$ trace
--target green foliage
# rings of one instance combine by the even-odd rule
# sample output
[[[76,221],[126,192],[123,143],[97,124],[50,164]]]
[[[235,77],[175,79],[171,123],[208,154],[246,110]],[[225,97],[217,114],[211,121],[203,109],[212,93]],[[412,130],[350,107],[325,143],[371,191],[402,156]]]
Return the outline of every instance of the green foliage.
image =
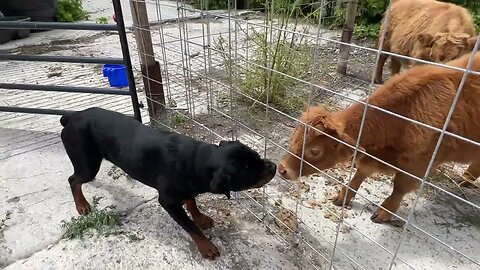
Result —
[[[97,231],[99,234],[106,235],[114,234],[116,229],[120,224],[120,220],[117,214],[113,212],[114,206],[109,206],[103,209],[98,209],[98,204],[101,197],[94,197],[90,213],[86,215],[75,218],[76,217],[72,217],[70,221],[62,221],[62,228],[67,229],[63,237],[71,239],[76,238],[83,238],[85,235],[92,234],[93,231]]]
[[[360,0],[357,11],[357,16],[356,23],[360,25],[365,25],[378,23],[380,22],[385,11],[388,6],[389,0]]]
[[[480,11],[478,14],[474,14],[473,16],[474,22],[476,26],[477,33],[480,33]]]
[[[57,5],[56,16],[58,21],[63,22],[73,22],[88,19],[88,15],[84,9],[82,4],[84,0],[58,0]]]
[[[181,114],[182,113],[175,112],[172,116],[171,114],[170,122],[171,126],[178,127],[178,126],[182,126],[187,123],[188,119],[185,115]]]
[[[108,24],[108,18],[106,17],[99,17],[101,18],[97,18],[96,21],[97,24]]]
[[[375,38],[377,37],[380,30],[380,23],[376,23],[372,24],[364,24],[366,25],[359,24],[355,26],[354,31],[354,35],[359,38]]]
[[[252,29],[247,33],[247,39],[250,44],[249,55],[249,64],[242,65],[241,62],[231,59],[232,44],[221,35],[215,43],[215,48],[222,53],[223,61],[228,73],[232,75],[231,82],[246,95],[261,102],[266,103],[282,111],[293,111],[299,108],[306,96],[304,91],[300,87],[298,81],[292,78],[308,78],[312,62],[312,46],[305,41],[303,35],[292,35],[285,31],[269,31],[265,29]],[[274,3],[276,7],[267,4],[267,15],[265,19],[265,25],[276,24],[279,28],[293,32],[302,31],[299,25],[298,8],[302,0],[297,0],[291,6],[285,5],[279,0]],[[246,97],[244,100],[254,106],[259,104]],[[273,16],[279,11],[283,12],[286,16]]]
[[[442,0],[445,2],[450,2],[467,8],[471,11],[475,13],[478,13],[480,10],[480,1],[476,0]]]

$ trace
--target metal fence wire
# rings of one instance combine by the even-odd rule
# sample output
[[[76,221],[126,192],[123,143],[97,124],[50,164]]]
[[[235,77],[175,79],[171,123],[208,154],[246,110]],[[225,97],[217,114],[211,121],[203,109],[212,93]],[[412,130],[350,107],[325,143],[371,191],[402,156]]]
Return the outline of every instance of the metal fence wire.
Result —
[[[460,85],[443,127],[437,128],[369,104],[369,96],[378,86],[373,83],[373,73],[379,62],[383,40],[379,41],[380,51],[372,41],[354,39],[352,43],[339,42],[341,31],[328,29],[327,21],[343,19],[331,11],[339,1],[321,0],[307,19],[301,16],[285,16],[281,0],[273,0],[260,10],[236,10],[237,1],[226,1],[226,10],[209,10],[211,0],[199,1],[200,11],[183,0],[172,2],[156,0],[145,0],[150,8],[155,7],[157,16],[150,25],[155,60],[160,62],[169,121],[152,119],[154,123],[213,143],[221,139],[238,139],[256,149],[266,157],[278,162],[287,150],[295,126],[302,124],[298,118],[304,104],[307,108],[319,103],[332,109],[341,110],[356,102],[366,104],[352,162],[322,171],[298,181],[288,181],[278,176],[261,191],[250,191],[233,194],[239,206],[246,210],[293,251],[298,251],[301,268],[314,269],[480,269],[480,197],[477,189],[461,187],[456,180],[467,166],[459,164],[445,164],[433,171],[435,156],[445,135],[479,146],[479,142],[448,132],[447,128],[468,76],[479,76],[478,72],[472,71],[472,57],[464,69],[417,59],[422,63],[464,71]],[[373,108],[423,127],[435,130],[440,135],[425,175],[420,178],[358,148],[368,107]],[[342,185],[350,188],[350,181],[356,170],[354,164],[359,152],[420,181],[419,188],[405,198],[399,212],[393,215],[406,223],[402,228],[372,223],[369,218],[392,189],[391,175],[376,174],[360,188],[351,207],[334,205],[330,202]],[[336,70],[339,51],[342,45],[349,47],[348,76],[340,75]],[[173,8],[179,12],[175,20],[165,19],[161,12]],[[389,23],[389,6],[384,18],[385,25]],[[414,59],[401,55],[383,52],[401,58]],[[321,130],[316,131],[344,143]],[[474,51],[479,49],[480,39],[476,42]],[[139,54],[140,58],[153,56]]]

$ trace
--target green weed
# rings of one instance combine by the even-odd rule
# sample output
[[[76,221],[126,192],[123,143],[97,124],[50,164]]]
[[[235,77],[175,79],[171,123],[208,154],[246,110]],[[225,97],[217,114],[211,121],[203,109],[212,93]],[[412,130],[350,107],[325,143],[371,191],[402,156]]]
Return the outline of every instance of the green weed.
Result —
[[[101,18],[97,18],[96,21],[97,24],[108,24],[108,18],[106,17],[99,17]]]
[[[183,126],[188,120],[188,119],[185,115],[175,112],[171,115],[170,120],[170,125],[175,127],[179,126]]]
[[[98,204],[101,198],[102,197],[94,197],[93,202],[91,206],[91,212],[84,216],[76,217],[72,217],[70,221],[62,221],[62,228],[67,229],[63,237],[71,239],[78,238],[82,238],[86,235],[91,235],[95,231],[101,235],[109,235],[117,233],[117,229],[120,224],[120,220],[118,215],[114,211],[114,206],[108,206],[103,209],[98,209]]]

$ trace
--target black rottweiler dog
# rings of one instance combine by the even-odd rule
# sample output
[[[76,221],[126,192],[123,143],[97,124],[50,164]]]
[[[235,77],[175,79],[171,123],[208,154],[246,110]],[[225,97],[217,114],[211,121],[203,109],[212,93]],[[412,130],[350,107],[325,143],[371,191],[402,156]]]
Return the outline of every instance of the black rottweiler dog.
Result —
[[[82,192],[82,184],[93,180],[98,172],[103,158],[119,167],[133,178],[158,191],[160,204],[179,225],[191,236],[203,257],[213,259],[220,254],[217,248],[198,228],[207,229],[213,226],[212,219],[199,212],[195,200],[196,195],[208,192],[230,196],[230,192],[262,187],[272,179],[276,172],[276,165],[269,160],[261,159],[258,153],[238,141],[221,141],[219,145],[205,143],[180,134],[152,129],[125,115],[99,108],[90,108],[82,111],[62,116],[60,122],[64,127],[61,133],[61,139],[74,168],[74,174],[68,179],[78,214],[87,214],[91,209]],[[194,221],[187,216],[182,206],[184,202]]]

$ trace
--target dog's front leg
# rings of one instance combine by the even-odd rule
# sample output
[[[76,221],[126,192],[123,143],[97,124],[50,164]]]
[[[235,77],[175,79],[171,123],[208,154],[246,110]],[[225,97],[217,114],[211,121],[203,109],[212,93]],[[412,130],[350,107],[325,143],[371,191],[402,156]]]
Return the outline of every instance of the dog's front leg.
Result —
[[[199,228],[203,230],[212,228],[213,226],[213,221],[211,218],[204,214],[200,212],[197,206],[195,199],[191,199],[186,201],[185,202],[187,210],[191,215],[194,221]]]
[[[160,200],[159,201],[162,206],[177,223],[189,234],[196,244],[199,251],[203,257],[214,260],[218,255],[219,257],[219,252],[217,248],[202,232],[188,216],[183,208],[181,203],[177,203],[167,202]]]

